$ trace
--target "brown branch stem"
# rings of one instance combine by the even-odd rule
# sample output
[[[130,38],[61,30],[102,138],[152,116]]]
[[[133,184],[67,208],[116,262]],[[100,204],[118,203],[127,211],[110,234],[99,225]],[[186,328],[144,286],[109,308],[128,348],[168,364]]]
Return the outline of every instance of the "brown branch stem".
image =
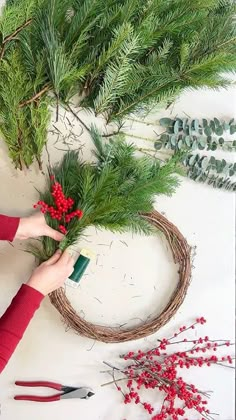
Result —
[[[80,118],[73,110],[69,104],[67,104],[67,107],[68,109],[75,117],[84,127],[90,134],[91,132],[90,128],[80,119]]]
[[[7,43],[14,39],[16,35],[20,32],[32,22],[32,19],[30,18],[23,24],[17,28],[16,29],[13,33],[7,36],[3,41],[1,46],[0,55],[0,61],[3,57],[5,52],[5,47]]]
[[[19,106],[21,108],[22,108],[27,105],[35,101],[39,98],[45,93],[49,90],[50,86],[48,85],[47,85],[43,88],[37,93],[32,97],[29,99],[20,103]]]
[[[121,128],[118,129],[118,130],[109,134],[102,134],[102,137],[107,138],[115,136],[119,134],[120,134],[121,130]]]

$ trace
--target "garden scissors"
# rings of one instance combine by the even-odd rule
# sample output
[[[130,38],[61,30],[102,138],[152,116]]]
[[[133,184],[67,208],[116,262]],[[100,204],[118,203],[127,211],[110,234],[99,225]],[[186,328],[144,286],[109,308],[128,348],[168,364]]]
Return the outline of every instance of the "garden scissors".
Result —
[[[89,388],[85,387],[77,387],[65,386],[57,383],[44,381],[35,381],[31,382],[23,381],[17,381],[14,383],[18,386],[29,387],[45,387],[55,389],[61,392],[50,396],[46,396],[24,395],[17,395],[13,398],[16,400],[21,400],[41,402],[49,402],[58,401],[62,399],[76,398],[83,399],[87,399],[94,395],[94,394]]]

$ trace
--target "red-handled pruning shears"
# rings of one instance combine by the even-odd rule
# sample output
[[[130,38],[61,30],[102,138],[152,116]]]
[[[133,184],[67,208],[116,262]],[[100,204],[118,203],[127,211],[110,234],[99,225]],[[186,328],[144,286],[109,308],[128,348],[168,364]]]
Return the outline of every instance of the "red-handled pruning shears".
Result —
[[[49,402],[58,401],[62,399],[72,398],[87,399],[95,394],[88,388],[84,387],[77,387],[65,386],[57,383],[44,381],[35,381],[31,382],[21,381],[16,381],[15,384],[19,386],[28,387],[45,387],[55,389],[61,392],[51,396],[46,396],[24,395],[17,395],[13,398],[16,400],[23,400],[41,402]]]

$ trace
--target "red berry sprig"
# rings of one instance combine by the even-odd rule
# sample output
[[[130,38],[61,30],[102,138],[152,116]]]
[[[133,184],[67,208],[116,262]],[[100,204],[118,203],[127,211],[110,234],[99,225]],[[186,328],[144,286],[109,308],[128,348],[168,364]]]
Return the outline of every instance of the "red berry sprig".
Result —
[[[132,403],[139,404],[146,410],[153,420],[189,420],[188,411],[195,410],[199,415],[199,420],[212,420],[213,416],[207,408],[209,393],[200,391],[192,384],[185,382],[179,374],[179,369],[217,365],[222,365],[228,367],[233,363],[233,358],[229,355],[218,357],[210,352],[215,352],[221,347],[228,347],[232,345],[229,341],[221,340],[210,340],[208,336],[197,338],[193,340],[186,338],[179,340],[175,339],[180,335],[186,333],[186,331],[195,329],[196,324],[205,325],[206,321],[204,317],[200,317],[191,325],[187,327],[183,326],[170,338],[163,338],[156,347],[150,350],[146,351],[139,350],[136,352],[131,351],[121,357],[123,360],[128,361],[128,365],[122,370],[107,363],[112,369],[111,373],[115,384],[118,391],[122,393],[124,404]],[[139,391],[143,389],[156,389],[164,395],[164,400],[159,412],[154,414],[154,408],[150,403],[142,401]],[[187,346],[190,342],[189,349],[168,353],[165,351],[172,345],[182,345]],[[116,382],[125,379],[126,385],[126,389],[122,389]],[[122,379],[115,377],[118,371],[122,374]]]
[[[53,183],[52,186],[52,193],[51,193],[54,202],[54,206],[50,206],[42,200],[39,201],[32,207],[36,208],[40,207],[40,211],[44,214],[49,213],[51,218],[57,220],[62,223],[58,226],[60,231],[64,234],[67,234],[67,229],[64,225],[70,223],[71,220],[76,217],[79,219],[81,219],[83,215],[83,210],[78,209],[69,213],[69,209],[70,211],[74,205],[74,200],[70,197],[66,198],[63,192],[62,186],[59,182],[55,182],[55,177],[52,175],[50,178]]]

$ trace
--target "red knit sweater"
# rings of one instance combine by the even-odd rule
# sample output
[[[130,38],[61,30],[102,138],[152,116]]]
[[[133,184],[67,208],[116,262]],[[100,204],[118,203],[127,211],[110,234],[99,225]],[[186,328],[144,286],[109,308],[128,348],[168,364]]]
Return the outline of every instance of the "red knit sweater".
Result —
[[[35,312],[38,308],[44,296],[39,292],[29,286],[24,284],[21,287],[11,304],[0,319],[0,373],[2,372],[22,337],[27,327]],[[0,215],[0,240],[7,240],[11,241],[14,239],[19,223],[19,218],[8,217]]]

